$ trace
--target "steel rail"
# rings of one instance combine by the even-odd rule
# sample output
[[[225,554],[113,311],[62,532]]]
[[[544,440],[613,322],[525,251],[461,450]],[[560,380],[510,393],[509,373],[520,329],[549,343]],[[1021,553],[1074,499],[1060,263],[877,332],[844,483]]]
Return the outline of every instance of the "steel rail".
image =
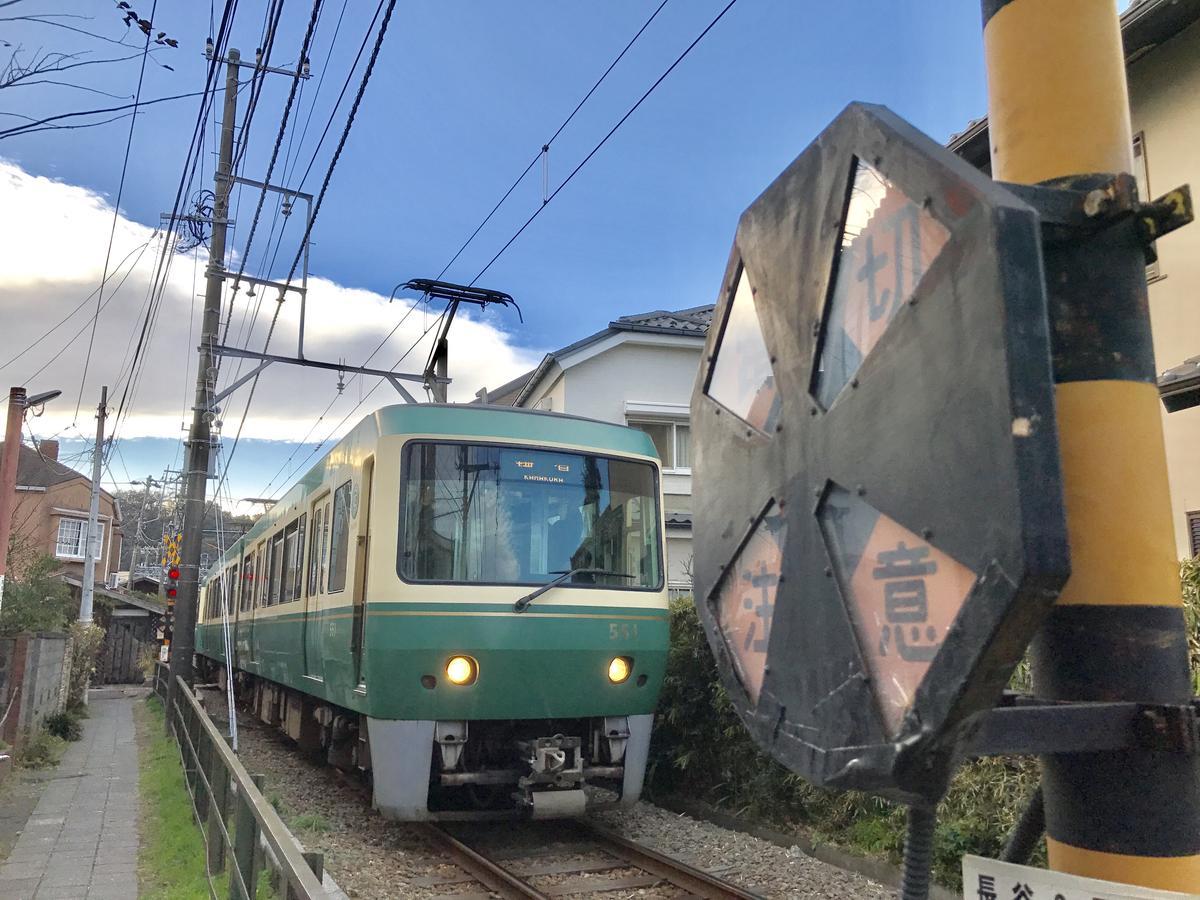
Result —
[[[695,896],[709,900],[764,900],[763,896],[631,840],[591,821],[576,818],[575,822],[588,837],[602,846],[605,851],[671,883]]]
[[[491,890],[508,900],[551,900],[548,896],[487,857],[473,849],[434,823],[420,823],[419,830],[432,843],[453,859],[454,863]]]

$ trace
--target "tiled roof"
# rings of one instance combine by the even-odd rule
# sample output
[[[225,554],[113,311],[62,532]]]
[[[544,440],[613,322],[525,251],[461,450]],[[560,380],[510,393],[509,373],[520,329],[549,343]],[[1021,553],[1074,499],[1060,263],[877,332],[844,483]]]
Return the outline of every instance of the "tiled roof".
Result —
[[[19,486],[48,487],[78,478],[88,480],[85,475],[57,461],[44,458],[32,447],[22,444],[18,460],[16,481]],[[0,441],[0,453],[2,453],[4,444]]]
[[[619,330],[626,328],[650,328],[667,333],[675,333],[705,335],[711,323],[714,307],[710,304],[676,311],[659,310],[622,317],[610,323],[610,327]]]

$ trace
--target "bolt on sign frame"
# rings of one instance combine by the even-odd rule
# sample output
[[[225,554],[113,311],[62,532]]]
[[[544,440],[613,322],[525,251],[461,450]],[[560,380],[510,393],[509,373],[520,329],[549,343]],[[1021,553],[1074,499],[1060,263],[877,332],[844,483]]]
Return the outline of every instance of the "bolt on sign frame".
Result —
[[[1031,207],[881,106],[851,104],[741,216],[692,401],[696,604],[734,706],[757,742],[781,763],[817,784],[875,791],[909,803],[927,803],[941,796],[979,711],[991,709],[1069,574],[1039,218]]]

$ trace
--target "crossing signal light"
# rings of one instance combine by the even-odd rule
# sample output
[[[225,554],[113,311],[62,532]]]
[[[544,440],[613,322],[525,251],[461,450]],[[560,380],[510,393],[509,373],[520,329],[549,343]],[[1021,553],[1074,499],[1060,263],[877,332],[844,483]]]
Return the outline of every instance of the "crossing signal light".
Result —
[[[167,574],[168,580],[165,595],[172,600],[176,598],[178,590],[177,588],[180,571],[177,566],[173,566],[168,569]]]

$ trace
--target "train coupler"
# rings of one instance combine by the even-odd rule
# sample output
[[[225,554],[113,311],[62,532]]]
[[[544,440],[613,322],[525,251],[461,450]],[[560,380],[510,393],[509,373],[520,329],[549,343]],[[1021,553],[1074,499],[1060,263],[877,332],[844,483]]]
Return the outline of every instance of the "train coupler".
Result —
[[[586,800],[582,789],[584,778],[580,738],[560,735],[518,742],[518,747],[530,769],[530,773],[518,779],[518,790],[513,796],[519,806],[529,811],[533,818],[558,818],[582,814],[586,805]]]

